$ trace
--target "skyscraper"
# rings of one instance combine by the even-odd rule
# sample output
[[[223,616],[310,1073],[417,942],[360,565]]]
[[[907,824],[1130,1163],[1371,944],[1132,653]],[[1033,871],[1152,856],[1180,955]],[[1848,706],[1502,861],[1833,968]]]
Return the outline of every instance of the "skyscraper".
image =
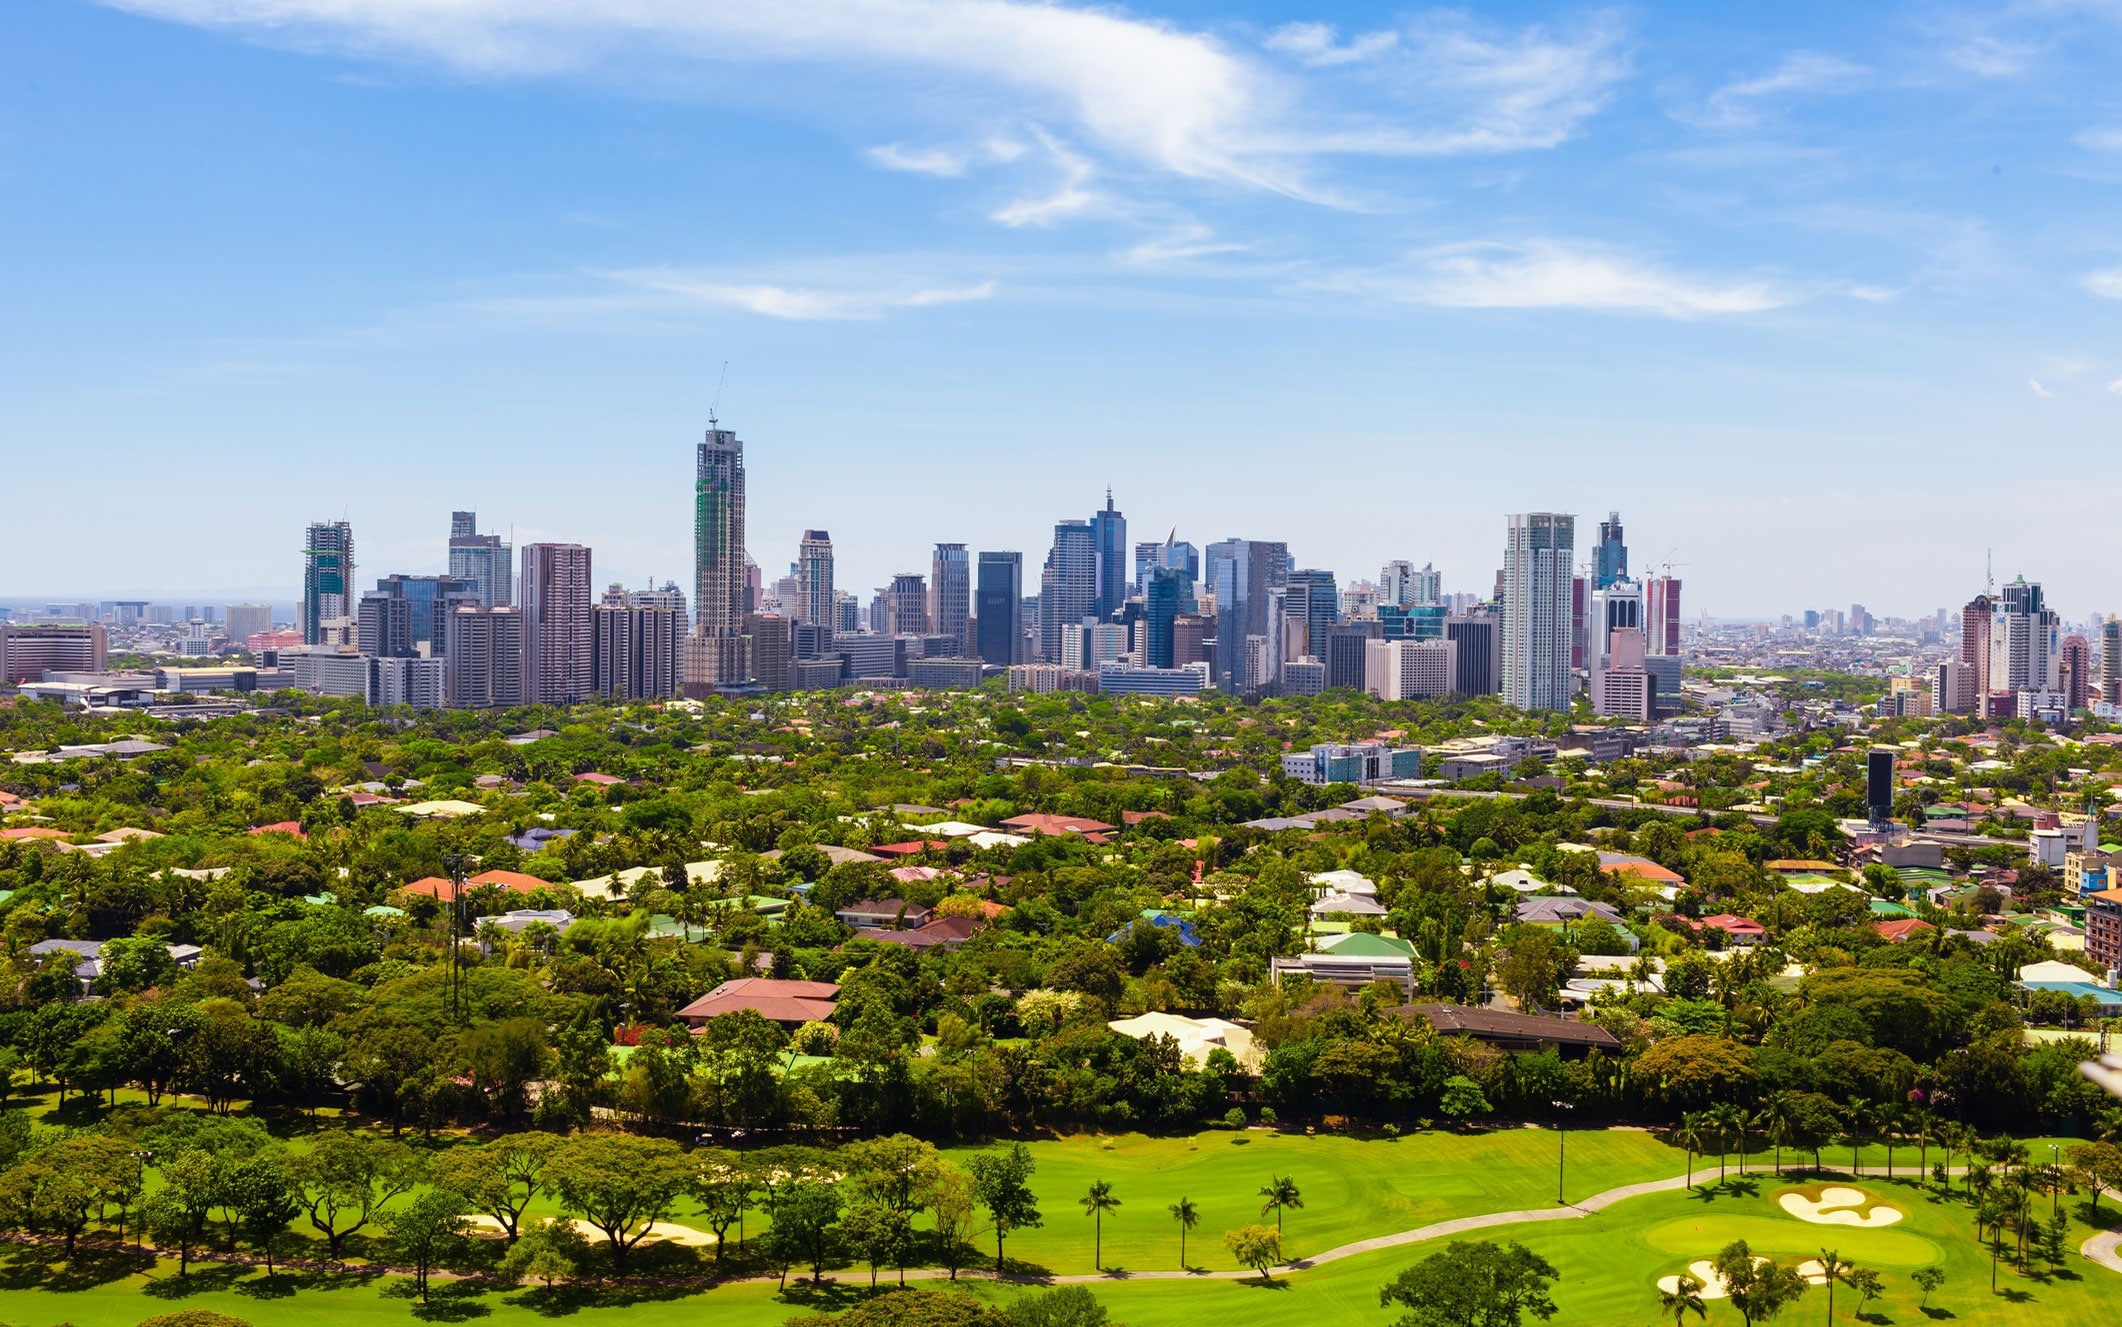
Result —
[[[1303,624],[1305,641],[1300,654],[1325,659],[1328,630],[1339,620],[1339,596],[1334,573],[1327,570],[1305,569],[1291,573],[1288,580],[1288,596],[1286,610],[1292,620]]]
[[[1681,654],[1682,582],[1679,578],[1664,576],[1652,578],[1644,583],[1645,654],[1654,657],[1676,657]]]
[[[339,643],[352,630],[348,620],[353,614],[354,541],[349,523],[342,521],[313,523],[308,527],[304,550],[304,571],[301,627],[305,644]],[[337,641],[329,633],[335,629],[343,633]]]
[[[2110,615],[2100,626],[2099,698],[2112,704],[2122,697],[2122,620]]]
[[[523,546],[521,576],[523,698],[527,704],[572,704],[592,694],[591,549],[577,544],[537,543]]]
[[[1158,566],[1148,569],[1144,592],[1144,614],[1142,620],[1144,659],[1147,668],[1177,668],[1174,631],[1177,619],[1184,608],[1190,585],[1184,571],[1178,568]]]
[[[743,683],[750,676],[741,625],[750,601],[746,549],[746,474],[742,442],[733,431],[721,429],[713,415],[696,455],[694,625],[691,639],[684,651],[684,683],[699,695],[719,684]]]
[[[1501,658],[1502,695],[1506,702],[1520,709],[1568,710],[1572,688],[1571,647],[1574,515],[1543,512],[1509,516],[1502,574],[1504,607]]]
[[[973,649],[968,627],[971,610],[971,567],[966,546],[962,543],[938,543],[933,550],[927,613],[931,633],[953,637],[959,642],[955,653],[969,656]]]
[[[1023,661],[1022,553],[985,550],[978,555],[978,576],[974,606],[977,655],[986,663],[1003,668]]]
[[[1124,515],[1115,508],[1109,487],[1105,507],[1093,513],[1090,524],[1095,555],[1095,601],[1091,612],[1102,622],[1108,619],[1127,598],[1127,527]]]
[[[1278,541],[1230,539],[1208,545],[1204,573],[1216,604],[1215,652],[1213,669],[1217,687],[1229,694],[1242,694],[1272,678],[1262,676],[1261,660],[1279,664],[1281,624],[1275,609],[1281,602],[1288,575],[1287,545]]]
[[[447,613],[444,692],[448,705],[461,708],[513,707],[523,703],[523,621],[519,611],[513,607],[485,608],[466,600]]]
[[[1079,624],[1083,617],[1096,615],[1098,562],[1091,523],[1081,520],[1066,520],[1056,524],[1052,548],[1042,572],[1039,611],[1040,638],[1043,661],[1058,664],[1061,656],[1061,633],[1063,626]]]
[[[2050,691],[2060,689],[2061,633],[2059,616],[2046,606],[2041,585],[2019,577],[2002,588],[1991,625],[1988,687],[1991,692]]]
[[[841,629],[841,616],[834,584],[834,555],[831,537],[826,530],[805,530],[801,540],[797,565],[797,620],[836,631]]]
[[[684,609],[660,591],[628,592],[615,583],[591,611],[591,689],[598,694],[627,699],[663,698],[678,694],[680,682],[680,643],[686,632]]]
[[[1628,576],[1628,563],[1623,526],[1617,512],[1610,512],[1608,518],[1599,525],[1598,543],[1594,550],[1593,590],[1603,590]]]
[[[1445,637],[1457,645],[1456,682],[1459,693],[1468,696],[1496,694],[1500,688],[1499,624],[1494,614],[1486,611],[1449,615],[1445,625]]]
[[[270,632],[273,628],[272,611],[269,605],[257,604],[229,604],[225,609],[227,635],[231,643],[240,647],[253,635]]]
[[[1177,541],[1175,528],[1164,541],[1143,541],[1135,544],[1135,578],[1137,594],[1147,594],[1151,571],[1158,568],[1180,569],[1188,586],[1187,597],[1191,603],[1192,585],[1200,579],[1200,552],[1189,542]]]
[[[922,575],[910,573],[896,573],[882,596],[886,613],[886,621],[872,624],[877,631],[895,635],[926,635],[930,630],[927,613],[928,590]]]
[[[1966,682],[1979,706],[1990,690],[1991,641],[1995,602],[1989,594],[1983,594],[1968,603],[1962,610],[1959,660],[1972,675]]]
[[[511,547],[498,535],[477,533],[476,512],[458,511],[452,513],[451,534],[448,542],[449,576],[473,581],[483,607],[507,606],[513,602]]]

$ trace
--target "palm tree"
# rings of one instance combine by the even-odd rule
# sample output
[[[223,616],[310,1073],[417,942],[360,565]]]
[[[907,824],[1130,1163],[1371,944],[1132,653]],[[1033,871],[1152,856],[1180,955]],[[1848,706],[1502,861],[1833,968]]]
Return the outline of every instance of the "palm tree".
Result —
[[[1087,1193],[1078,1201],[1087,1213],[1094,1218],[1094,1268],[1102,1267],[1102,1216],[1121,1205],[1120,1200],[1113,1196],[1111,1182],[1099,1180],[1092,1183]]]
[[[1767,1139],[1775,1148],[1775,1173],[1780,1176],[1780,1148],[1793,1137],[1796,1122],[1792,1096],[1788,1091],[1777,1090],[1767,1097],[1755,1118],[1755,1123],[1762,1128]]]
[[[1727,1174],[1725,1161],[1728,1148],[1735,1133],[1743,1132],[1745,1116],[1738,1108],[1729,1102],[1719,1102],[1706,1112],[1706,1121],[1719,1149],[1720,1173],[1720,1187],[1724,1182]]]
[[[1893,1174],[1893,1157],[1896,1143],[1902,1139],[1903,1113],[1902,1108],[1892,1102],[1882,1102],[1875,1109],[1876,1132],[1886,1149],[1886,1174],[1890,1179]]]
[[[1187,1232],[1198,1224],[1199,1216],[1196,1205],[1188,1198],[1182,1197],[1179,1201],[1169,1206],[1169,1211],[1180,1229],[1181,1246],[1180,1269],[1186,1271],[1185,1249]]]
[[[1680,1125],[1675,1131],[1674,1136],[1687,1150],[1687,1170],[1686,1187],[1692,1189],[1692,1156],[1703,1149],[1708,1140],[1710,1126],[1701,1112],[1683,1113]]]
[[[1283,1231],[1283,1210],[1292,1208],[1301,1210],[1304,1206],[1300,1190],[1293,1176],[1271,1176],[1270,1184],[1261,1188],[1258,1194],[1265,1200],[1260,1214],[1265,1217],[1271,1210],[1276,1217],[1278,1237]]]
[[[1924,1176],[1928,1175],[1927,1149],[1936,1125],[1935,1117],[1926,1106],[1916,1106],[1908,1113],[1908,1121],[1913,1128],[1919,1143],[1919,1189],[1922,1185]]]
[[[1834,1288],[1851,1266],[1839,1258],[1838,1251],[1822,1248],[1820,1262],[1827,1294],[1827,1322],[1832,1324]]]
[[[1681,1327],[1688,1312],[1692,1312],[1699,1318],[1706,1318],[1706,1308],[1701,1292],[1705,1283],[1690,1273],[1683,1273],[1678,1279],[1674,1290],[1668,1292],[1661,1289],[1659,1293],[1661,1310],[1671,1314],[1676,1327]]]
[[[1863,1130],[1875,1117],[1875,1109],[1871,1103],[1861,1098],[1852,1097],[1844,1108],[1845,1121],[1852,1150],[1852,1177],[1861,1173],[1859,1149],[1863,1140]]]

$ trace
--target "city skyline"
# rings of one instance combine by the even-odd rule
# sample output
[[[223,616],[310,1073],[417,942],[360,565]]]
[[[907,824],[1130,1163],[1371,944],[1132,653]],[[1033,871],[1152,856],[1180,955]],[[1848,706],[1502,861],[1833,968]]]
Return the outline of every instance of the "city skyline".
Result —
[[[1473,16],[1348,4],[1320,14],[1245,3],[1127,13],[993,1],[917,8],[865,28],[851,4],[824,5],[808,34],[780,26],[775,7],[648,5],[631,37],[571,0],[503,33],[484,3],[423,29],[392,3],[23,0],[0,19],[0,114],[70,130],[22,143],[6,221],[5,430],[20,491],[61,492],[79,455],[96,455],[102,500],[147,514],[242,501],[245,516],[145,557],[146,533],[71,547],[65,503],[27,503],[0,533],[1,595],[286,595],[286,523],[350,516],[375,564],[440,573],[429,493],[521,543],[580,540],[629,584],[685,577],[690,523],[637,493],[715,403],[753,444],[752,548],[769,569],[805,527],[835,531],[843,584],[867,592],[944,540],[1032,551],[1062,462],[1075,511],[1111,483],[1140,531],[1180,526],[1197,543],[1271,529],[1309,564],[1342,571],[1410,557],[1465,587],[1491,574],[1497,513],[1633,511],[1640,557],[1686,561],[1700,608],[1736,619],[1855,599],[1901,614],[1959,601],[1992,548],[2001,573],[2041,574],[2072,613],[2107,610],[2099,479],[2000,500],[1974,481],[2005,444],[2039,474],[2076,475],[2122,420],[2122,356],[2112,332],[2122,253],[2108,223],[2122,175],[2122,117],[2107,80],[2122,30],[2091,9],[1955,13],[1918,6],[1769,14],[1530,5]],[[1388,547],[1346,509],[1356,487],[1432,495]],[[958,527],[896,539],[912,505],[961,514]],[[1032,23],[1054,23],[1053,60],[1021,56]],[[1108,89],[1099,70],[1169,71]]]

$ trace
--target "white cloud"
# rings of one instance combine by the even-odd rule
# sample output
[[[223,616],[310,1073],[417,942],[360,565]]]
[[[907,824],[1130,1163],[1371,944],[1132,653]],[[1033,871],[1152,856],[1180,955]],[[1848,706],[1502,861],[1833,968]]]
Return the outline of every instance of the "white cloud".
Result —
[[[1373,32],[1354,39],[1346,44],[1337,44],[1337,31],[1332,25],[1316,22],[1293,22],[1276,29],[1262,42],[1266,48],[1294,56],[1307,66],[1320,67],[1368,61],[1398,45],[1398,34],[1390,31]]]
[[[2043,399],[2047,399],[2053,397],[2053,392],[2045,386],[2037,379],[2029,378],[2028,385],[2034,396]]]
[[[1307,160],[1325,152],[1391,154],[1499,152],[1551,146],[1570,136],[1626,71],[1615,26],[1602,21],[1573,39],[1552,38],[1538,27],[1496,37],[1477,33],[1458,18],[1434,21],[1390,45],[1368,38],[1318,51],[1399,54],[1401,72],[1422,84],[1446,128],[1412,129],[1391,120],[1307,111],[1300,104],[1309,88],[1227,46],[1213,35],[1113,10],[1020,0],[410,0],[103,0],[112,7],[314,49],[436,61],[485,75],[536,76],[653,62],[771,61],[912,68],[1014,93],[1026,117],[1072,121],[1071,137],[1182,176],[1240,183],[1309,198],[1321,197],[1304,180]],[[893,146],[872,159],[893,168],[949,174],[958,160],[935,150]]]
[[[1795,94],[1834,94],[1852,90],[1868,76],[1870,70],[1833,56],[1803,51],[1790,54],[1780,65],[1765,75],[1733,82],[1712,92],[1698,112],[1676,114],[1676,118],[1703,128],[1745,128],[1756,124],[1764,117],[1764,103]]]
[[[1059,182],[1045,193],[1012,201],[990,214],[992,219],[1007,227],[1050,227],[1064,220],[1094,216],[1109,217],[1120,215],[1127,209],[1106,193],[1089,186],[1096,173],[1092,163],[1042,129],[1034,128],[1033,133],[1059,169]]]
[[[1190,222],[1176,226],[1164,234],[1133,245],[1120,255],[1125,262],[1140,266],[1156,266],[1201,257],[1247,251],[1248,245],[1216,239],[1213,231],[1205,225]]]
[[[2115,395],[2122,396],[2122,377],[2108,382],[2108,390]]]
[[[2082,286],[2091,293],[2102,298],[2122,300],[2122,267],[2094,271],[2082,278]]]
[[[1454,308],[1558,308],[1654,314],[1683,319],[1764,311],[1791,303],[1795,297],[1760,281],[1717,281],[1666,271],[1640,260],[1589,245],[1544,240],[1518,244],[1486,242],[1447,246],[1415,254],[1403,268],[1340,275],[1319,285],[1358,294],[1376,294],[1399,302]]]
[[[2122,127],[2108,127],[2106,128],[2088,128],[2075,135],[2073,140],[2077,145],[2092,150],[2110,152],[2122,152]]]
[[[861,320],[878,318],[893,310],[990,299],[998,286],[991,280],[970,286],[925,288],[916,286],[823,288],[735,282],[713,275],[661,268],[621,270],[607,274],[615,281],[640,291],[686,303],[733,306],[767,317],[789,320]]]
[[[976,166],[1000,164],[1015,160],[1025,152],[1025,144],[998,137],[973,145],[935,145],[923,147],[896,142],[867,148],[865,154],[873,163],[885,169],[949,178],[961,178]]]

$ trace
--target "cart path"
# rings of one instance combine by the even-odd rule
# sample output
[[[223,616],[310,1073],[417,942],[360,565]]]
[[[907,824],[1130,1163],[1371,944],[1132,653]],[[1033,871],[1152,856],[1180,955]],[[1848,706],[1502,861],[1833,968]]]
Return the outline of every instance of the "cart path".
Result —
[[[2118,1243],[2122,1243],[2122,1229],[2106,1231],[2092,1236],[2081,1245],[2080,1252],[2086,1258],[2112,1271],[2122,1273],[2122,1255],[2118,1255]]]

